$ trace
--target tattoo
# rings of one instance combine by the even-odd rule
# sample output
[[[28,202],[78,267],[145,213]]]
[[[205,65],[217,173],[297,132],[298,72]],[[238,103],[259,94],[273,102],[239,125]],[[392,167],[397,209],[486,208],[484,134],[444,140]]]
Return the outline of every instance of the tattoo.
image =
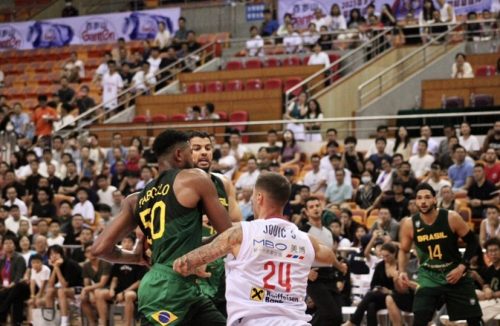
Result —
[[[217,237],[215,240],[208,244],[198,248],[184,255],[181,260],[185,263],[189,271],[194,272],[197,267],[204,265],[224,256],[230,252],[232,247],[241,243],[242,239],[242,230],[240,225],[236,225],[227,230]]]

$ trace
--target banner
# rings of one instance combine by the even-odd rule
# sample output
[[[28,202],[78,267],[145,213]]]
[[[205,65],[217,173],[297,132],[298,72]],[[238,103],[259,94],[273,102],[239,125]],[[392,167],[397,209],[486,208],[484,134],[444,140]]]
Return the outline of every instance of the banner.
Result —
[[[338,4],[342,13],[348,22],[350,11],[355,8],[359,9],[362,15],[365,15],[367,6],[372,2],[375,6],[375,11],[379,14],[383,4],[389,4],[398,19],[404,18],[408,12],[412,11],[417,19],[423,5],[423,0],[279,0],[278,11],[278,21],[283,24],[283,17],[285,13],[289,13],[293,15],[294,26],[300,29],[305,29],[311,20],[314,19],[314,12],[318,7],[323,11],[324,15],[329,15],[331,7],[334,3]],[[486,9],[491,10],[494,2],[498,3],[498,0],[446,0],[454,7],[456,15],[465,15],[472,10],[478,13]],[[436,0],[433,1],[436,8],[441,8]]]
[[[39,21],[33,21],[16,23],[0,24],[0,50],[49,48],[70,45],[76,45],[114,43],[121,37],[127,41],[136,40],[154,39],[158,29],[158,23],[163,22],[172,34],[178,27],[178,19],[180,15],[180,8],[166,8],[136,12],[128,12],[86,16],[54,19]]]

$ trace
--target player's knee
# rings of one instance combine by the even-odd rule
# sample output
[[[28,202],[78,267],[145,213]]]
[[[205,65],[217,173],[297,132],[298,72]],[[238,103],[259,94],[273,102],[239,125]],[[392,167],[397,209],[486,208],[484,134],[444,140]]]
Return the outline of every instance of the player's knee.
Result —
[[[388,309],[394,307],[395,303],[393,297],[391,295],[387,295],[385,299],[385,302]]]
[[[135,301],[137,297],[136,293],[133,291],[127,291],[125,294],[125,301],[128,302],[133,302],[131,303],[135,302]]]

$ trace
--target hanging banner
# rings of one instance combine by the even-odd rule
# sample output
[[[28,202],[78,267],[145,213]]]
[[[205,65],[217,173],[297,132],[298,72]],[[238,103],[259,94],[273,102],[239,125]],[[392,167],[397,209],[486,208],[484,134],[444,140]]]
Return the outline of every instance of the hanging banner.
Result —
[[[119,38],[123,38],[127,41],[136,40],[154,39],[157,32],[159,23],[163,22],[168,30],[172,33],[178,28],[178,19],[180,15],[180,8],[166,8],[145,11],[116,13],[45,20],[15,23],[0,24],[0,50],[49,48],[70,45],[77,45],[111,43],[116,42]]]
[[[423,0],[279,0],[278,11],[278,21],[283,24],[283,16],[287,13],[292,14],[293,18],[294,26],[299,29],[306,29],[309,22],[315,18],[314,13],[317,8],[320,8],[325,16],[329,15],[331,7],[334,3],[338,4],[342,13],[348,22],[350,11],[355,8],[359,9],[362,15],[366,15],[366,8],[370,3],[374,3],[376,13],[380,13],[383,4],[389,4],[398,19],[404,18],[408,12],[412,12],[417,19],[423,4]],[[486,9],[491,11],[494,2],[498,3],[499,0],[447,0],[455,9],[456,15],[465,15],[471,11],[475,11],[479,13]],[[436,8],[441,8],[436,0],[433,1]]]

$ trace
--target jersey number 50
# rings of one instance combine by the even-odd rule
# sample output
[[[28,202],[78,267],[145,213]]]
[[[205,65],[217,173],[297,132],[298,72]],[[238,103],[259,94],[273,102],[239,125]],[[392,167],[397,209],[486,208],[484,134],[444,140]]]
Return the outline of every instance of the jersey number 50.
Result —
[[[292,291],[291,290],[291,281],[290,277],[291,273],[291,264],[287,263],[280,262],[278,265],[278,284],[288,292]],[[264,284],[264,288],[271,290],[275,290],[276,286],[270,283],[271,278],[273,278],[276,273],[276,266],[273,261],[269,261],[264,264],[264,269],[270,272],[263,278]]]
[[[166,204],[162,201],[158,201],[151,207],[153,208],[148,208],[140,212],[140,217],[143,225],[145,229],[150,229],[151,236],[152,240],[155,240],[161,238],[165,230],[165,226]],[[157,216],[159,219],[159,223],[155,223]]]

